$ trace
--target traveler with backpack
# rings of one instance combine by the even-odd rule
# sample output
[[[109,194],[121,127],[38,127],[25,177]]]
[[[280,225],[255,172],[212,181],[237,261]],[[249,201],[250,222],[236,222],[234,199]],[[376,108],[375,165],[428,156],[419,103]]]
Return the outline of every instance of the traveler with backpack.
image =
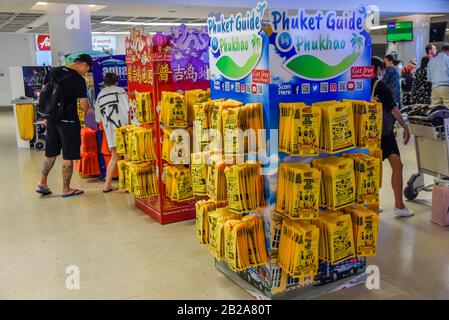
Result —
[[[393,131],[393,127],[396,121],[404,128],[404,135],[403,137],[405,146],[409,142],[410,136],[410,131],[402,116],[389,86],[382,80],[379,80],[377,77],[372,80],[372,99],[376,100],[382,103],[383,111],[383,119],[381,145],[383,160],[388,159],[389,162],[392,169],[391,183],[395,199],[395,207],[394,212],[397,217],[409,217],[414,214],[404,205],[402,192],[403,188],[403,167],[398,146],[395,135]],[[375,75],[379,74],[379,68],[381,68],[381,63],[373,59],[371,64],[375,66]]]
[[[80,160],[81,132],[81,127],[78,116],[77,104],[78,98],[81,109],[86,113],[90,111],[90,105],[87,96],[87,89],[84,77],[92,68],[92,58],[86,54],[81,54],[67,67],[58,67],[52,68],[45,80],[45,85],[40,94],[38,108],[39,112],[46,120],[47,131],[45,157],[42,169],[42,175],[36,191],[42,195],[47,195],[52,194],[47,183],[47,177],[54,165],[57,156],[59,156],[62,149],[63,161],[62,169],[63,181],[63,192],[62,197],[70,197],[80,195],[84,193],[82,190],[70,188],[70,184],[73,172],[73,160]]]

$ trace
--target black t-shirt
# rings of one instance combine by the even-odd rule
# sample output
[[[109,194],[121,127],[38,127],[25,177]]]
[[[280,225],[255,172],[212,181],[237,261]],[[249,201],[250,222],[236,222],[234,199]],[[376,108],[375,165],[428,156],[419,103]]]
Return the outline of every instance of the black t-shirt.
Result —
[[[60,79],[64,78],[61,83],[62,89],[64,96],[64,108],[65,110],[61,120],[74,121],[79,122],[77,107],[77,100],[81,98],[87,98],[87,89],[85,79],[76,71],[67,67],[56,67],[51,69],[50,73],[47,74],[45,81],[46,84],[49,80],[49,77],[56,75]]]
[[[383,80],[373,79],[372,84],[373,86],[376,85],[373,95],[373,98],[382,103],[383,111],[383,123],[382,134],[387,135],[391,133],[395,122],[395,119],[391,113],[395,106],[396,106],[393,95],[390,88]]]

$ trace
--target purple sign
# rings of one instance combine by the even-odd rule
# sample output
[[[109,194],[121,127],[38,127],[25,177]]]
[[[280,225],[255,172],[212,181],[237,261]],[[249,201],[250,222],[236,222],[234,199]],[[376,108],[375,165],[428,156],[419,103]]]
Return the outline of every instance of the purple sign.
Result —
[[[171,46],[171,52],[172,56],[171,63],[171,68],[173,72],[173,78],[175,82],[179,81],[188,80],[195,82],[202,80],[208,80],[209,62],[209,46],[210,38],[206,27],[199,29],[188,28],[183,24],[178,27],[172,27],[171,30],[172,37]]]

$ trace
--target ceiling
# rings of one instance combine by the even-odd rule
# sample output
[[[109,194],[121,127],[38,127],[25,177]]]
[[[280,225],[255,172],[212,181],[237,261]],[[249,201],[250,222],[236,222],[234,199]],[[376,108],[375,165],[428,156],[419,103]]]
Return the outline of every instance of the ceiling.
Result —
[[[132,0],[123,1],[119,0],[57,0],[61,3],[70,3],[97,4],[91,9],[92,32],[129,32],[131,25],[112,25],[101,23],[107,20],[118,21],[141,22],[193,23],[204,23],[208,15],[212,12],[222,12],[226,14],[241,11],[246,8],[232,6],[238,3],[242,5],[255,4],[258,0],[228,0],[223,2],[215,0],[189,0],[187,5],[186,1],[176,0]],[[46,11],[46,6],[36,6],[36,0],[0,0],[0,33],[48,33],[48,25]],[[418,4],[423,2],[427,4],[427,13],[439,13],[447,7],[445,13],[449,12],[449,1],[441,0],[426,0],[422,1],[407,1],[407,5],[415,4],[412,9],[421,10]],[[390,20],[394,17],[409,15],[412,11],[404,12],[406,7],[402,6],[400,12],[394,6],[389,9],[384,4],[381,8],[380,3],[385,0],[371,1],[380,5],[382,21]],[[335,6],[336,1],[318,1],[302,0],[301,7],[312,6],[314,2],[316,10],[326,2]],[[145,32],[168,31],[171,26],[145,26]],[[287,4],[291,5],[291,0],[271,0],[268,5],[281,7]],[[347,0],[343,3],[353,5],[354,0]],[[448,21],[449,15],[444,15],[442,19]],[[341,1],[338,6],[344,6]],[[223,9],[223,5],[228,6]]]
[[[48,23],[46,18],[46,14],[40,13],[16,13],[0,12],[0,32],[15,33],[48,33]],[[132,16],[108,16],[92,15],[91,18],[93,32],[129,32],[131,26],[127,25],[116,25],[102,24],[101,22],[106,20],[119,21],[142,22],[153,22],[178,23],[205,23],[205,19],[180,18],[166,17],[154,17]],[[168,31],[170,26],[145,26],[145,32]],[[35,22],[41,20],[42,24],[35,26]]]

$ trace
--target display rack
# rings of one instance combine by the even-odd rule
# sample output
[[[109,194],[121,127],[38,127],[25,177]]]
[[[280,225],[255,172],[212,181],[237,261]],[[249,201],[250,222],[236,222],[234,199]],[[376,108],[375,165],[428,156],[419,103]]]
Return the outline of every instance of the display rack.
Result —
[[[366,8],[361,8],[348,12],[346,16],[354,19],[341,30],[329,30],[336,18],[344,18],[335,12],[326,12],[306,13],[303,9],[298,10],[298,17],[289,15],[289,11],[278,11],[274,10],[270,12],[270,24],[262,26],[262,21],[267,5],[266,1],[257,3],[255,8],[245,13],[238,13],[227,18],[222,15],[212,16],[208,18],[209,33],[211,37],[210,62],[211,74],[211,99],[232,99],[240,101],[244,104],[258,102],[263,104],[267,151],[266,156],[259,158],[263,165],[266,205],[251,214],[264,218],[266,245],[270,263],[260,267],[253,267],[244,271],[234,272],[222,261],[216,261],[217,269],[232,279],[249,292],[263,295],[268,298],[308,298],[325,294],[346,285],[363,282],[366,265],[366,257],[357,257],[344,261],[335,266],[321,262],[320,267],[327,275],[308,280],[293,279],[277,265],[277,248],[283,216],[275,212],[276,193],[278,181],[277,168],[280,163],[291,162],[299,162],[310,163],[314,157],[295,157],[283,152],[279,152],[277,135],[273,135],[279,128],[279,103],[300,102],[310,105],[317,102],[348,99],[370,101],[371,79],[373,75],[371,65],[371,39],[365,28]],[[305,16],[314,23],[322,23],[321,28],[301,29],[301,24],[289,23],[298,19],[300,14]],[[345,152],[360,152],[369,153],[369,150],[354,148]],[[219,25],[226,25],[227,20],[231,27],[225,30],[221,29]],[[301,47],[300,41],[310,41],[308,47]],[[319,44],[321,38],[329,48],[324,48]],[[342,266],[349,272],[336,270]],[[324,152],[316,157],[327,157]],[[247,28],[242,28],[245,22],[247,18]],[[231,21],[241,21],[233,25]]]
[[[143,30],[132,29],[130,37],[126,42],[127,53],[128,83],[131,103],[135,101],[134,94],[138,92],[150,92],[154,116],[154,120],[151,124],[155,134],[155,143],[158,186],[159,193],[155,196],[135,199],[136,207],[162,224],[171,223],[195,218],[195,206],[196,199],[180,202],[171,201],[165,194],[164,168],[169,164],[162,157],[162,146],[163,132],[159,116],[160,109],[159,102],[163,91],[182,91],[196,89],[209,89],[209,70],[208,54],[209,38],[206,30],[189,29],[183,24],[178,27],[172,27],[170,34],[159,32],[152,37],[144,34]]]

